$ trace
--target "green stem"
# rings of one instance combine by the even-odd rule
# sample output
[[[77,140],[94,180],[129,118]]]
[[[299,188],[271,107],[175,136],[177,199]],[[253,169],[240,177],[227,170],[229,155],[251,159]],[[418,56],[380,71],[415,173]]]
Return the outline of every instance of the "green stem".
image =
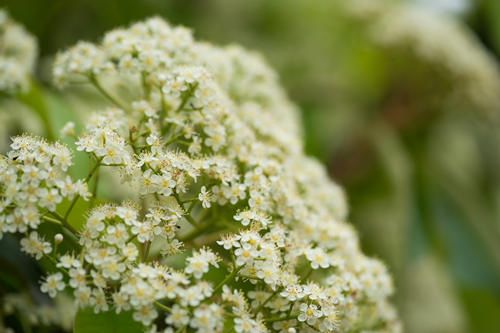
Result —
[[[147,99],[150,97],[151,92],[151,88],[147,82],[146,81],[146,73],[143,71],[141,74],[141,78],[143,89],[144,98]]]
[[[233,267],[236,267],[236,260],[235,258],[233,249],[231,249],[231,259]]]
[[[137,138],[141,137],[147,134],[150,134],[151,133],[150,129],[147,129],[143,131],[138,133],[136,138],[134,139],[137,140]]]
[[[177,139],[181,137],[182,137],[183,133],[184,134],[182,130],[177,134],[178,135],[172,136],[168,139],[167,140],[164,144],[166,146],[172,143]]]
[[[195,229],[200,230],[200,227],[198,223],[194,220],[190,214],[190,211],[188,211],[184,216],[184,217]],[[178,194],[177,193],[173,193],[173,197],[176,199],[177,203],[180,207],[184,209],[183,203],[184,203],[180,198]]]
[[[197,87],[198,86],[198,82],[197,82],[194,84],[188,89],[183,97],[183,98],[180,105],[179,105],[175,111],[175,113],[176,113],[182,110],[189,99],[192,95],[194,91]]]
[[[127,242],[127,244],[133,240],[137,237],[137,234],[135,234],[131,236],[127,239],[126,244]]]
[[[154,305],[163,310],[167,312],[171,312],[171,308],[157,301],[156,302],[155,300]]]
[[[144,253],[143,262],[147,262],[147,261],[149,254],[151,246],[151,241],[148,241],[146,245],[146,248]]]
[[[187,214],[190,214],[196,203],[198,201],[197,198],[196,199],[192,199],[182,202],[185,203],[191,201],[189,208],[188,206]]]
[[[100,164],[103,159],[103,157],[101,157],[97,159],[96,163],[93,168],[89,171],[89,173],[85,179],[84,182],[88,182],[91,178],[96,170],[100,165]]]
[[[184,324],[184,325],[179,328],[179,329],[174,332],[176,333],[180,333],[186,330],[188,324]]]
[[[290,316],[293,309],[294,304],[293,301],[290,305],[290,306],[287,312],[287,316]]]
[[[42,219],[48,222],[59,226],[62,227],[62,232],[64,233],[65,239],[69,239],[74,245],[77,248],[81,247],[80,246],[77,239],[76,238],[75,234],[74,229],[72,229],[65,224],[60,221],[60,220],[52,218],[47,216],[43,216]]]
[[[288,320],[297,319],[298,314],[293,314],[295,315],[291,315],[283,317],[276,317],[264,318],[263,321],[266,322],[270,323],[275,322],[284,321]]]
[[[48,255],[44,253],[43,256],[47,259],[54,265],[56,269],[60,270],[69,276],[69,273],[65,268],[61,267],[57,267],[58,262],[57,261],[57,260]]]
[[[77,235],[78,233],[78,231],[68,222],[66,218],[62,217],[60,214],[55,211],[54,212],[50,212],[50,214],[56,218],[59,221],[68,229],[74,234]]]
[[[235,277],[239,271],[240,270],[245,266],[244,265],[237,267],[233,267],[233,271],[228,275],[225,278],[225,279],[218,284],[213,291],[213,295],[214,294],[220,289],[229,281]]]
[[[259,313],[269,301],[277,295],[282,289],[283,288],[277,288],[276,291],[275,291],[256,309],[255,313]]]
[[[137,139],[138,138],[134,138],[133,134],[133,130],[131,127],[129,130],[129,137],[130,145],[132,146],[133,150],[136,155],[138,154],[137,148],[135,146],[135,142]]]
[[[42,219],[46,221],[60,226],[65,227],[65,225],[58,220],[47,216],[43,216]]]
[[[120,108],[124,110],[126,110],[126,107],[123,105],[116,99],[107,92],[102,86],[97,79],[98,78],[94,75],[90,75],[89,78],[90,82],[96,87],[99,92],[114,104]]]
[[[309,267],[309,269],[305,276],[301,279],[301,282],[304,282],[309,278],[313,271],[313,268],[311,267]]]
[[[318,331],[315,327],[311,325],[306,322],[302,322],[305,324],[315,331],[317,332]]]
[[[160,129],[161,134],[164,134],[164,122],[168,112],[167,111],[168,107],[166,104],[165,99],[160,86],[159,91],[160,89],[161,103],[161,110],[159,115],[159,119]]]
[[[214,225],[213,223],[207,223],[199,227],[194,229],[190,232],[186,234],[182,237],[178,237],[179,240],[183,242],[187,242],[192,240],[203,234],[205,231]]]
[[[238,276],[244,279],[254,280],[263,281],[265,281],[261,278],[260,278],[248,275],[240,274],[238,274]]]
[[[95,178],[92,191],[92,197],[90,200],[90,207],[93,207],[95,199],[97,195],[97,192],[99,180],[99,170],[101,169],[97,169],[95,172]]]
[[[102,162],[103,157],[102,157],[98,159],[97,160],[97,161],[93,168],[90,170],[88,175],[85,179],[84,182],[87,183],[91,178],[96,170],[100,165],[101,160]],[[64,217],[64,220],[66,220],[80,197],[80,195],[76,195],[74,199],[72,201]]]
[[[184,216],[187,221],[196,229],[200,230],[200,226],[198,224],[192,217],[190,214],[188,214]]]

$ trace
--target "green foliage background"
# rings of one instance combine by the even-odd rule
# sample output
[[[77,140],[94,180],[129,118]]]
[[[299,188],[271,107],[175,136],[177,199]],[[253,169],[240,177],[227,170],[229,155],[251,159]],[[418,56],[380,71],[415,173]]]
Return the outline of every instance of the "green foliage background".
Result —
[[[83,113],[99,106],[102,102],[93,91],[74,87],[63,96],[50,85],[48,77],[50,59],[54,53],[82,39],[95,40],[107,30],[153,15],[160,15],[173,23],[193,27],[196,37],[223,44],[234,42],[262,52],[278,72],[291,97],[302,108],[306,150],[325,162],[334,178],[346,187],[350,203],[352,222],[356,225],[365,251],[386,261],[394,275],[397,292],[395,299],[408,332],[500,332],[500,108],[487,114],[469,105],[454,107],[429,102],[440,98],[440,94],[454,88],[453,78],[440,92],[433,91],[434,72],[408,54],[397,54],[372,44],[362,26],[345,16],[338,1],[304,0],[245,1],[223,0],[105,0],[1,0],[0,5],[37,37],[40,44],[40,71],[36,74],[43,86],[34,88],[24,97],[25,111],[18,112],[20,104],[4,96],[0,100],[0,122],[7,124],[0,128],[0,149],[5,152],[8,136],[24,131],[44,132],[44,120],[47,116],[55,134],[67,120],[74,120],[79,128]],[[492,53],[497,61],[500,54],[500,1],[485,0],[471,4],[471,10],[459,20],[472,29],[481,42],[478,47]],[[34,283],[38,273],[23,261],[13,261],[3,250],[0,255],[0,294],[21,287],[11,276],[21,276],[21,285]],[[3,239],[0,248],[8,248],[8,240]],[[101,191],[110,191],[111,186],[102,186]]]

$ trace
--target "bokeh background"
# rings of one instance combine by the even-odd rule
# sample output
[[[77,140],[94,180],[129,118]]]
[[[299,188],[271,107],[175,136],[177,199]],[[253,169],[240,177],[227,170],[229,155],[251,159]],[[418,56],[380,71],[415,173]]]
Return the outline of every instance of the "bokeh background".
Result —
[[[38,79],[45,97],[53,132],[57,132],[67,120],[78,122],[84,114],[102,102],[89,87],[78,87],[59,92],[50,84],[50,62],[57,51],[83,39],[95,41],[107,30],[155,15],[194,29],[196,37],[220,44],[237,43],[260,52],[278,72],[290,96],[301,107],[306,151],[324,162],[333,178],[346,188],[351,208],[350,220],[358,229],[364,251],[385,261],[393,274],[397,291],[394,298],[407,332],[500,332],[500,0],[424,0],[404,1],[240,0],[0,0],[0,5],[38,38],[40,52]],[[5,152],[8,146],[8,137],[28,130],[44,134],[43,121],[31,110],[2,95],[0,99],[0,151]],[[0,266],[12,270],[28,266],[19,278],[37,275],[20,256],[16,265],[0,254]],[[0,293],[6,293],[11,285],[0,280]],[[11,247],[5,239],[0,244],[0,252]]]

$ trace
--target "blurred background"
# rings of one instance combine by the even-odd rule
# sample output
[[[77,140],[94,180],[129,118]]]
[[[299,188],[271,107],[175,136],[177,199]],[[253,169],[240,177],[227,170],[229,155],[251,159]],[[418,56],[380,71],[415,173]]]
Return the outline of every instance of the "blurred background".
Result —
[[[351,208],[350,219],[358,230],[364,251],[385,261],[394,277],[397,291],[394,298],[407,332],[500,332],[500,0],[335,1],[309,0],[238,1],[230,0],[0,0],[0,6],[38,38],[40,56],[37,77],[43,90],[54,133],[69,119],[78,123],[82,113],[100,104],[92,90],[80,87],[68,89],[62,94],[50,85],[50,62],[57,51],[83,39],[95,41],[107,30],[157,14],[173,23],[193,28],[196,38],[220,44],[237,43],[262,53],[277,71],[290,96],[301,108],[306,151],[324,162],[333,178],[346,188]],[[16,101],[4,96],[0,100],[0,151],[7,151],[9,136],[28,130],[44,134],[43,121],[27,108],[19,108]]]

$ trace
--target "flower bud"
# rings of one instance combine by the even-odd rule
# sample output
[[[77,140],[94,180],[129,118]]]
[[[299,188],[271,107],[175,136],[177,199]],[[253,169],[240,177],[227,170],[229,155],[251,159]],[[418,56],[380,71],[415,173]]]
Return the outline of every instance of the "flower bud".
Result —
[[[64,238],[62,234],[61,233],[57,233],[54,237],[54,240],[55,244],[60,244],[62,242]]]

